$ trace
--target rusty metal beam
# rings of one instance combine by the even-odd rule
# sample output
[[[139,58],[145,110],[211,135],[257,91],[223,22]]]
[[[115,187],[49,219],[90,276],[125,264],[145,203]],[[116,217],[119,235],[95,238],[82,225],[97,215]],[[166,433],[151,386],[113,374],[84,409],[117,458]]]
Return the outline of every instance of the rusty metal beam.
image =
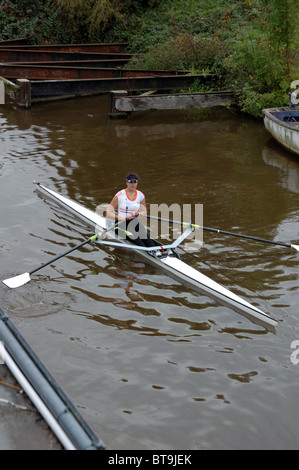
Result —
[[[125,90],[130,91],[153,90],[168,90],[188,87],[192,85],[195,80],[199,80],[202,84],[210,83],[217,79],[217,75],[213,74],[208,74],[204,75],[199,74],[195,75],[181,75],[146,77],[122,78],[83,80],[55,80],[31,81],[31,92],[32,102],[50,99],[57,99],[70,96],[79,96],[106,93],[112,90]]]
[[[79,67],[92,68],[121,67],[127,64],[131,59],[108,59],[106,60],[81,60],[59,61],[43,61],[25,62],[27,61],[21,63],[17,62],[13,62],[1,63],[0,61],[0,65],[24,65],[33,66],[31,65],[40,66],[56,66],[58,65],[64,67],[68,66],[73,67],[71,66]]]
[[[68,52],[46,51],[39,51],[30,49],[26,50],[14,48],[4,48],[0,47],[0,62],[23,62],[44,61],[54,61],[81,60],[96,60],[119,59],[128,59],[128,60],[132,58],[132,54],[118,53],[103,53],[97,52],[93,53],[89,52]]]
[[[4,41],[0,42],[0,46],[8,47],[8,44],[10,49],[16,49],[21,51],[31,50],[37,52],[45,52],[49,51],[62,52],[83,52],[106,53],[120,53],[124,51],[128,45],[128,43],[105,43],[83,44],[74,44],[42,45],[32,45],[24,44],[17,42],[14,45],[14,41]]]
[[[140,77],[168,75],[182,75],[186,73],[181,71],[161,70],[147,70],[111,68],[90,68],[65,66],[65,67],[57,66],[43,66],[18,64],[18,65],[9,63],[4,65],[0,63],[0,75],[8,79],[13,79],[22,78],[38,80],[40,79],[47,80],[89,79],[100,78],[134,77]]]
[[[26,38],[21,38],[17,39],[12,39],[4,40],[0,41],[0,47],[2,47],[20,46],[28,44],[28,39]]]

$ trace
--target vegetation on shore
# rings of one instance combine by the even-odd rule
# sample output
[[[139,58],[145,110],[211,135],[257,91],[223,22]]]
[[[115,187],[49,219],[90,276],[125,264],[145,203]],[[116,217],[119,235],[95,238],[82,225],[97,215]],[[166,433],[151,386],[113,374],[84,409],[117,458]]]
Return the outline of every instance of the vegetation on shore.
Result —
[[[76,43],[99,42],[128,42],[128,51],[137,54],[129,68],[171,69],[184,70],[189,73],[217,73],[219,77],[218,88],[234,91],[238,97],[241,110],[254,116],[260,116],[263,108],[287,104],[291,81],[299,79],[298,29],[299,19],[299,6],[292,0],[100,0],[0,0],[0,40],[27,36],[31,43]],[[203,91],[199,88],[193,91]]]

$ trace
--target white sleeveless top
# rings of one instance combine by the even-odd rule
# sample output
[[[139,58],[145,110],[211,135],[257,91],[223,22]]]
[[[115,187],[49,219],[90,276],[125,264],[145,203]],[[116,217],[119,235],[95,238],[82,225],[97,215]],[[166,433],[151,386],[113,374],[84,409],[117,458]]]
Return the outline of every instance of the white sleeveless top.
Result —
[[[142,202],[144,198],[144,194],[140,191],[139,190],[135,190],[135,195],[133,199],[130,199],[127,193],[127,189],[124,189],[120,191],[115,195],[118,197],[118,216],[126,218],[128,215],[134,211],[139,211],[140,207],[140,203]]]

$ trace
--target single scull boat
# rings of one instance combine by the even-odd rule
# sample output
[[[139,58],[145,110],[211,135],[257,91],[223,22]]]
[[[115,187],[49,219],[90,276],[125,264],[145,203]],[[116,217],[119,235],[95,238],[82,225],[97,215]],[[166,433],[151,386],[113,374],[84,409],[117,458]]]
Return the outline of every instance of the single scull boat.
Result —
[[[154,256],[146,249],[141,252],[136,245],[130,244],[125,240],[120,240],[117,244],[118,246],[127,247],[137,251],[151,263],[163,269],[169,274],[183,283],[191,286],[202,293],[207,294],[221,303],[228,306],[256,323],[269,327],[275,327],[278,322],[267,314],[240,297],[185,263],[174,253],[169,254],[170,250],[166,250],[165,256],[159,257]],[[101,233],[106,232],[108,238],[115,239],[114,231],[109,231],[111,224],[109,220],[76,202],[49,189],[39,183],[35,183],[37,188],[41,193],[69,211],[95,231]],[[115,243],[103,242],[99,240],[100,244],[109,244],[115,247]],[[187,235],[179,237],[181,242]],[[175,246],[173,244],[168,246]]]

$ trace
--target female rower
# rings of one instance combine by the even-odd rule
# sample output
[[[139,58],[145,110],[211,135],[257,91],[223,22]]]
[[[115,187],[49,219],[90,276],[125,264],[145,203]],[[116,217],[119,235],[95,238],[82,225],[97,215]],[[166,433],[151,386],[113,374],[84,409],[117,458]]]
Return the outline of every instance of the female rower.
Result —
[[[144,226],[138,220],[139,215],[146,215],[147,213],[145,197],[141,191],[137,190],[138,180],[138,176],[134,173],[129,173],[126,178],[126,189],[123,189],[116,193],[109,205],[106,212],[106,216],[111,219],[122,221],[116,230],[119,236],[126,238],[136,245],[150,247],[159,245],[159,244],[150,238]]]

